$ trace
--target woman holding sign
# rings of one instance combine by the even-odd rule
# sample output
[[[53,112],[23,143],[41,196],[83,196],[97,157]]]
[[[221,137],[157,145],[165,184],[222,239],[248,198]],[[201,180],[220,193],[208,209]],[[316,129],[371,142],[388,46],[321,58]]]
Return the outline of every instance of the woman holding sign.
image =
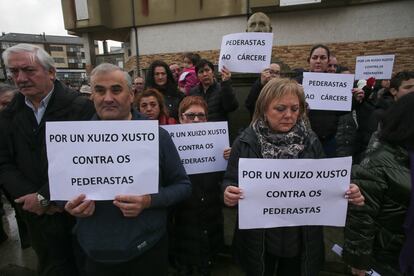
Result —
[[[236,206],[239,200],[243,200],[243,191],[238,187],[238,166],[239,158],[290,159],[306,158],[316,159],[324,156],[322,147],[317,137],[313,132],[304,122],[305,100],[303,89],[296,81],[285,79],[273,79],[265,85],[257,101],[254,115],[250,126],[234,142],[226,173],[224,179],[224,203],[228,206]],[[301,227],[283,227],[264,229],[254,229],[244,230],[236,229],[234,243],[241,266],[247,275],[317,275],[324,261],[323,229],[319,226],[303,226]],[[352,203],[363,204],[363,198],[355,184],[346,192],[346,196]]]
[[[308,116],[312,129],[318,137],[321,143],[326,156],[329,157],[336,157],[336,142],[335,135],[337,131],[339,116],[346,114],[343,112],[328,110],[309,110]],[[327,73],[328,69],[329,61],[331,53],[328,47],[324,45],[321,44],[313,46],[308,57],[309,68],[309,72],[320,73]]]
[[[222,204],[220,185],[223,174],[222,172],[206,173],[189,175],[192,185],[192,194],[190,198],[180,203],[173,212],[173,223],[171,239],[172,249],[177,269],[184,275],[209,275],[215,256],[222,247],[224,242]],[[207,104],[203,98],[198,96],[187,96],[180,104],[179,109],[180,123],[184,124],[191,123],[201,123],[207,121]],[[223,158],[228,159],[230,154],[230,149],[226,149],[223,154]]]

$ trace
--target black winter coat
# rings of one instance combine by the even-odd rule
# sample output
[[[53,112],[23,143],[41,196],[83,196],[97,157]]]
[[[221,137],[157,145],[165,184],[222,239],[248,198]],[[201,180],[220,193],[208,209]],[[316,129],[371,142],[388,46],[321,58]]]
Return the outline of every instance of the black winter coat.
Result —
[[[250,118],[252,118],[254,113],[255,109],[256,102],[258,98],[263,87],[262,83],[261,85],[261,80],[259,77],[252,86],[248,95],[245,101],[245,107],[249,110],[250,114]]]
[[[207,103],[208,107],[208,121],[228,121],[228,113],[235,111],[238,107],[238,102],[232,88],[230,79],[221,83],[214,82],[207,90],[205,94],[204,92],[202,84],[191,89],[189,95],[194,96],[200,96],[204,98]]]
[[[313,131],[315,132],[322,143],[335,137],[337,130],[338,125],[339,117],[347,113],[341,111],[323,110],[309,110],[308,116]]]
[[[355,163],[359,163],[365,155],[364,153],[368,145],[370,140],[373,133],[378,130],[378,126],[382,116],[385,112],[394,102],[393,97],[389,94],[385,94],[382,98],[377,101],[374,101],[370,99],[365,100],[361,103],[356,105],[355,109],[357,113],[358,128],[356,142],[356,157]]]
[[[403,148],[384,143],[374,143],[374,149],[370,149],[369,154],[360,164],[352,167],[352,181],[358,185],[365,198],[365,206],[359,206],[349,205],[347,220],[345,230],[344,261],[353,267],[360,269],[373,268],[382,275],[398,275],[398,259],[405,237],[403,225],[409,205],[411,188],[409,162],[408,152]]]
[[[179,92],[176,88],[171,85],[164,87],[155,86],[157,87],[153,87],[158,90],[164,97],[165,106],[167,107],[169,117],[173,117],[174,119],[178,121],[179,119],[178,108],[181,101],[184,97],[183,93]]]
[[[356,138],[358,126],[354,116],[355,112],[356,111],[352,111],[348,113],[339,117],[338,126],[336,136],[336,156],[338,157],[353,156],[356,150]]]
[[[234,241],[237,257],[242,267],[247,275],[257,276],[263,275],[264,267],[265,239],[266,233],[272,232],[272,229],[250,229],[244,230],[236,229],[235,234]],[[319,226],[294,227],[299,230],[302,240],[298,241],[300,247],[301,269],[301,275],[317,275],[323,264],[324,258],[323,227]],[[253,129],[249,126],[234,142],[223,184],[224,188],[231,185],[238,186],[238,164],[239,158],[262,158],[261,154],[260,147],[257,141],[257,137]],[[305,151],[301,154],[300,158],[322,158],[324,154],[321,144],[315,134],[312,131],[305,147]]]
[[[212,172],[214,173],[195,174],[189,176],[192,184],[192,194],[190,198],[178,204],[173,212],[173,232],[170,238],[173,246],[173,253],[178,261],[182,264],[191,265],[195,265],[203,267],[208,267],[212,264],[214,257],[222,248],[224,241],[222,203],[220,184],[223,176],[223,172]]]
[[[54,90],[40,124],[38,124],[33,112],[25,103],[25,97],[19,93],[5,110],[0,113],[0,182],[7,191],[13,198],[17,198],[27,194],[38,192],[49,199],[48,174],[48,169],[45,138],[45,126],[47,121],[66,121],[89,120],[94,113],[93,103],[88,99],[80,94],[66,87],[59,81],[54,81]]]

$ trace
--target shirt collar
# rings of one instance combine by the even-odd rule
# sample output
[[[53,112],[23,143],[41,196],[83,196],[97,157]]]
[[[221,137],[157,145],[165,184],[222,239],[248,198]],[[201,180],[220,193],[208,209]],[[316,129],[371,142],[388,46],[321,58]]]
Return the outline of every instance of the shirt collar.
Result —
[[[50,100],[52,93],[54,89],[54,85],[53,84],[51,91],[42,99],[40,103],[39,108],[46,108]],[[25,104],[29,107],[34,111],[36,111],[35,107],[34,106],[30,100],[26,97],[25,98]]]

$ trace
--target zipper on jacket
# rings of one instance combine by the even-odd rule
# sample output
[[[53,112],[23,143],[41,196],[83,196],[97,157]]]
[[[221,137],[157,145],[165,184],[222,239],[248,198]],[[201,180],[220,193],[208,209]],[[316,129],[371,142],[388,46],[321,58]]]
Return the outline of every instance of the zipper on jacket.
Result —
[[[308,263],[308,250],[309,246],[306,246],[306,242],[308,239],[307,234],[308,236],[308,232],[306,228],[303,228],[302,231],[304,233],[302,243],[304,246],[304,253],[303,266],[301,261],[301,266],[300,271],[301,269],[301,275],[307,275],[307,273],[306,269],[308,266],[307,261]]]
[[[265,268],[265,244],[266,230],[263,230],[262,239],[262,257],[261,255],[262,269],[261,276],[264,276]]]

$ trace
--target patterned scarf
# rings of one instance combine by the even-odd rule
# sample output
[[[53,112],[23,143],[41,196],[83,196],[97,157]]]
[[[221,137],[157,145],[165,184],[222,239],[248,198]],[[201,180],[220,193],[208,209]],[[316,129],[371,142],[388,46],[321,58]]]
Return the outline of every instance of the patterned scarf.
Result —
[[[298,120],[297,122],[289,132],[283,133],[275,133],[269,128],[267,123],[260,119],[252,126],[257,136],[263,158],[268,159],[291,159],[298,158],[299,154],[304,150],[306,138],[307,138],[309,133],[307,128],[303,120]]]

